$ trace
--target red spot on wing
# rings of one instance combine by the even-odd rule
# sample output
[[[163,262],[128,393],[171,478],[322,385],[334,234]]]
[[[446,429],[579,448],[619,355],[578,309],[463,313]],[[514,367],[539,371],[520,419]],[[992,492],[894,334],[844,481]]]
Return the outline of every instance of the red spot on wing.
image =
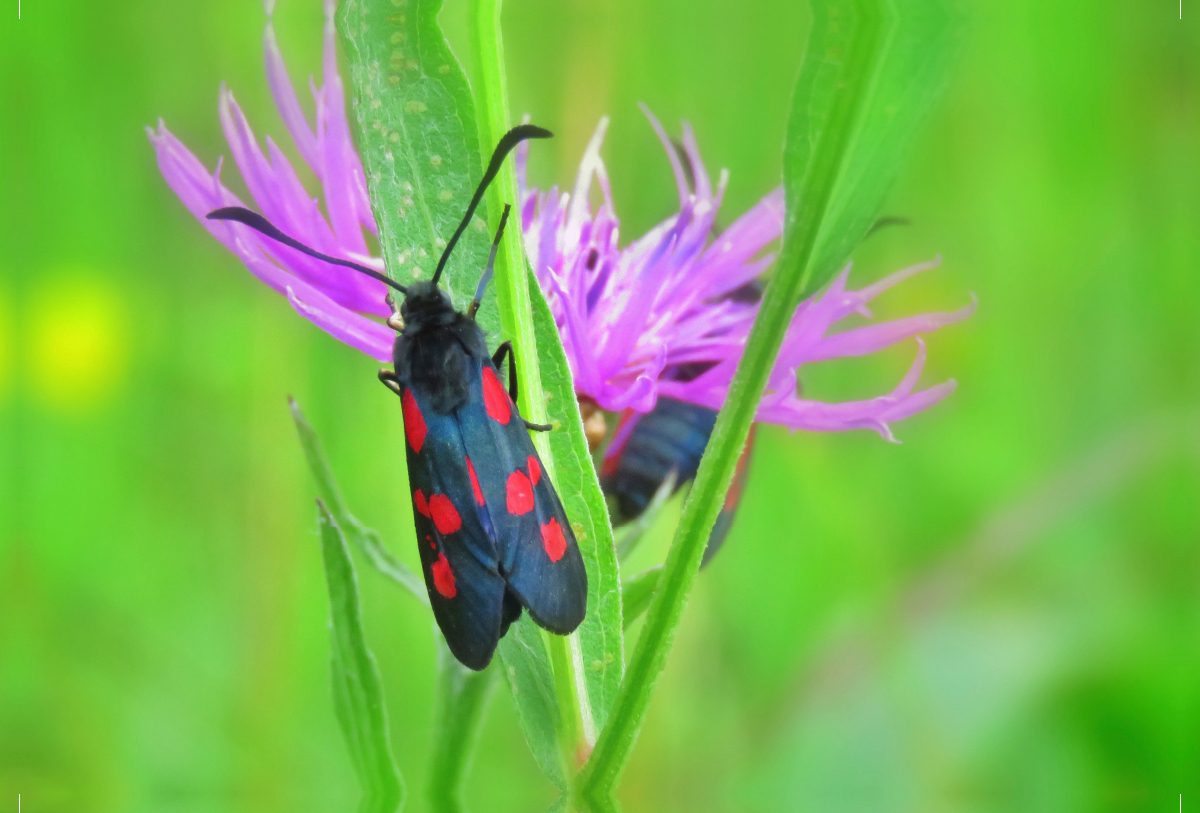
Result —
[[[478,505],[484,505],[485,501],[472,463],[469,457],[465,457],[466,462],[474,494],[475,499]]]
[[[739,502],[747,480],[748,464],[755,436],[756,424],[752,424],[746,443],[740,456],[736,467],[734,477],[727,493],[722,511],[734,510]]]
[[[413,494],[414,505],[418,513],[426,517],[430,517],[430,511],[429,504],[424,494],[421,489],[416,489]]]
[[[522,515],[532,510],[534,503],[532,488],[529,478],[519,471],[514,471],[508,478],[506,485],[506,499],[508,513],[515,515]]]
[[[532,485],[536,485],[540,479],[541,473],[540,464],[535,456],[529,456],[527,460]]]
[[[560,526],[556,519],[552,518],[549,523],[541,525],[541,534],[545,551],[552,562],[558,562],[566,552],[567,543]]]
[[[508,396],[492,368],[484,365],[482,373],[482,385],[486,412],[492,418],[502,424],[507,424],[511,417],[511,406]]]
[[[427,428],[422,415],[411,390],[406,389],[402,397],[402,405],[403,419],[406,436],[410,445],[415,452],[421,452],[427,433]]]
[[[462,525],[461,518],[449,497],[444,494],[435,494],[429,500],[429,509],[434,523],[439,533],[443,535],[448,535],[457,531]]]
[[[621,414],[611,442],[603,457],[601,469],[601,477],[610,477],[616,474],[626,445],[642,414],[628,408]]]
[[[445,598],[454,598],[457,593],[454,574],[444,553],[440,553],[438,559],[432,564],[431,569],[435,590]]]

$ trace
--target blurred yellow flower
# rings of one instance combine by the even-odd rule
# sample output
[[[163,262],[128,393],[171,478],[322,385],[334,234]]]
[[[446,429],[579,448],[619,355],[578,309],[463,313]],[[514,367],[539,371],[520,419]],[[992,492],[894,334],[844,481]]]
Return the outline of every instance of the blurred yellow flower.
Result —
[[[38,402],[55,410],[76,413],[88,412],[103,406],[123,385],[128,365],[129,348],[126,327],[126,308],[114,287],[90,271],[86,274],[71,271],[53,274],[35,287],[24,310],[28,325],[27,373],[32,395]]]
[[[6,401],[12,388],[10,383],[13,368],[12,357],[13,337],[16,333],[9,295],[4,289],[0,289],[0,405]]]

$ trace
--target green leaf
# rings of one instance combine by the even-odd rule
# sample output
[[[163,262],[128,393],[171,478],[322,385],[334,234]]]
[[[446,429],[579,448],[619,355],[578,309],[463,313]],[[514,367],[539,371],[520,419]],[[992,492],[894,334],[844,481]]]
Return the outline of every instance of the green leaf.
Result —
[[[589,579],[588,613],[581,627],[567,639],[551,635],[548,642],[559,696],[562,752],[571,765],[580,746],[590,746],[615,697],[624,669],[619,570],[607,510],[584,434],[570,371],[551,312],[525,259],[520,233],[514,229],[506,233],[496,260],[496,285],[504,336],[513,341],[519,364],[521,414],[533,422],[551,422],[555,431],[533,437],[541,458],[557,488],[580,545]],[[500,22],[500,0],[471,0],[469,17],[477,70],[476,87],[480,144],[494,144],[511,125],[507,101]],[[489,192],[493,220],[498,219],[502,203],[519,201],[512,164],[505,165]]]
[[[360,146],[388,273],[407,283],[417,265],[427,280],[444,243],[457,223],[494,144],[509,125],[503,85],[502,47],[499,36],[499,3],[472,2],[473,32],[481,68],[479,118],[470,88],[437,23],[440,0],[347,0],[339,10],[338,25],[347,47]],[[552,638],[562,709],[568,709],[570,724],[561,730],[568,741],[577,730],[590,741],[617,691],[623,667],[619,577],[607,514],[587,449],[569,374],[555,327],[535,282],[529,280],[519,229],[509,229],[496,260],[496,297],[487,297],[476,320],[494,337],[500,329],[513,342],[519,364],[521,415],[535,422],[552,421],[559,430],[534,439],[579,537],[589,575],[589,613],[580,631],[569,640]],[[517,204],[515,178],[509,161],[493,185],[474,227],[467,230],[442,278],[459,308],[469,300],[486,261],[489,240],[484,218],[496,225],[503,202]],[[533,674],[549,663],[543,644],[540,659],[530,647],[509,648],[505,664]],[[529,697],[513,694],[523,720],[539,718],[538,709],[522,709]],[[553,369],[551,386],[544,391],[539,364]],[[543,315],[531,316],[531,302]],[[529,741],[536,753],[541,744]]]
[[[537,765],[560,791],[566,789],[565,772],[558,740],[560,721],[554,676],[546,644],[541,631],[532,621],[527,613],[523,613],[520,619],[511,626],[507,634],[500,642],[498,650],[517,713],[520,726]]]
[[[582,663],[592,720],[584,722],[585,732],[591,727],[590,742],[604,723],[618,692],[624,672],[624,647],[619,564],[608,512],[585,434],[568,362],[549,307],[531,271],[530,292],[539,363],[543,376],[548,417],[554,429],[547,434],[556,467],[556,485],[577,538],[588,576],[588,612],[577,633],[581,646]]]
[[[658,565],[647,569],[626,579],[623,583],[622,590],[622,597],[624,612],[624,622],[626,630],[648,608],[662,572],[662,566]]]
[[[409,591],[421,602],[428,605],[429,599],[423,580],[385,548],[377,532],[364,526],[349,511],[315,432],[303,414],[297,402],[289,397],[289,404],[305,455],[316,484],[319,496],[343,531],[367,557],[378,571]]]
[[[363,813],[395,813],[403,806],[404,786],[391,751],[383,693],[378,667],[364,637],[356,574],[341,530],[323,503],[318,499],[321,546],[330,601],[331,667],[335,711],[363,792],[359,810]]]
[[[821,287],[845,264],[851,253],[875,224],[886,195],[898,173],[922,122],[945,86],[961,32],[961,20],[944,5],[944,0],[894,0],[879,11],[887,18],[859,117],[850,132],[846,154],[818,235],[812,271],[800,295],[803,299]],[[807,64],[797,83],[789,133],[814,133],[822,127],[822,119],[828,115],[829,74],[818,65]],[[785,150],[786,176],[796,179],[812,156],[813,142],[809,138],[790,138]],[[798,212],[800,188],[793,183],[787,189],[789,209]]]
[[[496,670],[491,667],[477,672],[462,666],[450,651],[440,631],[434,626],[434,636],[437,643],[438,676],[433,719],[432,751],[427,789],[430,808],[437,813],[459,813],[464,810],[463,789],[472,754],[477,745]]]
[[[460,221],[482,172],[473,99],[464,71],[450,49],[437,20],[443,0],[345,0],[338,10],[338,28],[346,45],[358,139],[387,273],[404,284],[416,278],[429,280],[445,244]],[[486,228],[486,207],[481,207],[472,226],[463,234],[440,282],[461,309],[471,300],[488,256],[490,241]],[[494,295],[486,298],[476,320],[494,334],[499,325]]]
[[[785,146],[785,192],[788,209],[777,271],[766,291],[729,392],[718,418],[688,497],[617,701],[581,778],[583,797],[596,809],[613,807],[613,792],[628,761],[699,569],[708,537],[720,511],[777,354],[801,295],[813,285],[815,247],[860,123],[873,120],[869,106],[888,102],[872,92],[878,81],[878,70],[896,21],[887,0],[824,0],[814,3],[812,27],[795,92]]]

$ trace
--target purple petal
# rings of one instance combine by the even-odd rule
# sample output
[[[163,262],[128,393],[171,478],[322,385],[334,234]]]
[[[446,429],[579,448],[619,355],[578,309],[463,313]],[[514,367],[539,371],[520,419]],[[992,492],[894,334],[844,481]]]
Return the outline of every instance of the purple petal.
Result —
[[[644,103],[639,103],[639,107],[648,120],[666,151],[676,182],[680,205],[682,207],[686,205],[691,197],[686,178],[681,162],[672,142],[659,121]]]
[[[806,356],[806,361],[814,362],[836,358],[868,355],[910,337],[934,331],[942,327],[962,321],[971,316],[977,307],[977,298],[972,295],[972,303],[954,312],[929,313],[872,325],[844,332],[821,340]]]
[[[358,199],[361,191],[357,181],[363,174],[361,163],[355,151],[347,120],[343,86],[337,70],[336,35],[334,21],[331,15],[326,17],[323,61],[324,95],[323,99],[324,127],[317,130],[322,133],[321,153],[323,168],[322,178],[326,208],[338,240],[346,250],[362,254],[366,254],[366,245],[361,231],[360,214],[370,212],[369,201]],[[377,286],[382,283],[371,281]]]
[[[701,157],[693,129],[689,123],[685,121],[682,125],[684,149],[689,158],[696,184],[696,196],[702,199],[711,199],[713,194],[710,180]]]
[[[286,294],[289,302],[297,312],[337,339],[363,352],[381,362],[392,362],[392,347],[395,335],[389,328],[339,306],[331,300],[313,289],[303,298],[294,291],[292,287],[287,287]]]
[[[287,129],[305,162],[316,172],[320,172],[320,162],[316,139],[301,108],[299,101],[289,77],[276,38],[272,23],[268,21],[264,34],[264,50],[265,64],[268,81],[274,101]]]

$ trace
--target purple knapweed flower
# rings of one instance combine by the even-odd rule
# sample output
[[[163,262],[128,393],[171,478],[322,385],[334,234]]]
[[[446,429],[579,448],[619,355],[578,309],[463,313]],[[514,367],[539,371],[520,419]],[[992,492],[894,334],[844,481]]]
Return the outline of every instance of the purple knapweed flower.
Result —
[[[759,253],[782,233],[783,190],[772,192],[717,237],[710,239],[728,176],[723,170],[715,191],[702,163],[693,133],[685,123],[683,144],[696,187],[691,192],[681,160],[657,121],[650,117],[670,160],[679,191],[680,212],[622,250],[618,244],[618,224],[600,151],[607,122],[603,119],[587,148],[572,194],[539,193],[525,185],[524,148],[518,153],[522,222],[528,252],[557,321],[580,396],[610,411],[649,411],[660,394],[718,409],[723,402],[758,306],[731,294],[757,278],[774,259]],[[266,137],[266,157],[231,92],[222,85],[219,101],[220,120],[235,162],[259,210],[282,231],[321,252],[383,271],[383,261],[370,254],[363,230],[377,234],[361,162],[351,140],[343,85],[337,70],[332,2],[326,2],[322,86],[310,83],[316,107],[315,128],[307,123],[269,23],[265,33],[266,72],[274,100],[299,152],[323,186],[326,218],[272,138]],[[798,306],[758,412],[758,419],[817,432],[871,427],[892,440],[888,424],[935,404],[955,388],[953,380],[913,394],[926,355],[922,342],[911,369],[891,393],[871,400],[830,404],[799,398],[796,370],[805,363],[865,354],[968,317],[975,304],[951,313],[926,314],[827,335],[829,327],[854,312],[870,317],[865,303],[902,280],[937,265],[936,261],[904,269],[860,291],[845,290],[849,266],[824,291]],[[221,160],[211,173],[160,121],[157,130],[147,129],[164,177],[189,210],[260,279],[285,296],[296,311],[333,336],[382,362],[390,361],[394,332],[377,319],[389,315],[384,284],[358,273],[316,260],[235,223],[204,218],[213,209],[244,204],[220,182]],[[603,202],[594,216],[587,200],[593,178],[599,183]],[[703,371],[693,377],[678,375],[683,366]]]
[[[289,77],[269,22],[265,34],[266,73],[273,97],[298,151],[322,184],[328,220],[304,188],[287,158],[268,135],[266,142],[269,158],[264,156],[244,115],[225,86],[220,89],[219,109],[222,128],[238,168],[260,212],[285,233],[323,253],[384,271],[382,259],[369,255],[363,229],[378,234],[369,202],[362,165],[351,138],[342,83],[337,70],[332,2],[325,3],[323,85],[311,87],[316,107],[315,130],[309,126]],[[368,316],[387,316],[391,312],[384,300],[386,285],[359,273],[314,259],[236,223],[204,219],[207,213],[219,207],[244,205],[220,180],[221,160],[212,174],[160,121],[157,130],[147,129],[165,179],[190,211],[220,241],[236,254],[254,275],[287,298],[296,311],[338,339],[383,362],[391,361],[394,331]]]
[[[518,153],[518,174],[522,190],[522,221],[528,253],[558,325],[579,393],[609,411],[650,411],[660,394],[719,410],[723,403],[760,303],[736,294],[761,275],[775,258],[759,253],[781,235],[784,218],[783,189],[776,189],[714,239],[710,239],[729,175],[723,170],[715,189],[702,163],[693,131],[684,123],[682,144],[695,188],[693,192],[679,154],[656,119],[645,111],[668,156],[678,188],[680,211],[623,249],[618,244],[619,227],[610,186],[600,152],[608,120],[603,118],[586,149],[572,193],[540,192],[525,185],[523,152]],[[967,318],[975,308],[974,301],[956,312],[925,314],[829,334],[830,326],[853,313],[871,317],[866,303],[901,281],[940,264],[936,261],[905,268],[859,291],[845,290],[850,264],[821,293],[801,303],[792,318],[756,419],[814,432],[869,428],[894,441],[889,424],[929,407],[954,391],[954,380],[913,393],[925,360],[925,345],[919,337],[916,359],[893,392],[870,400],[830,404],[801,398],[797,393],[797,369],[803,364],[871,353],[906,339]],[[600,186],[601,200],[594,215],[589,200],[593,180]]]

